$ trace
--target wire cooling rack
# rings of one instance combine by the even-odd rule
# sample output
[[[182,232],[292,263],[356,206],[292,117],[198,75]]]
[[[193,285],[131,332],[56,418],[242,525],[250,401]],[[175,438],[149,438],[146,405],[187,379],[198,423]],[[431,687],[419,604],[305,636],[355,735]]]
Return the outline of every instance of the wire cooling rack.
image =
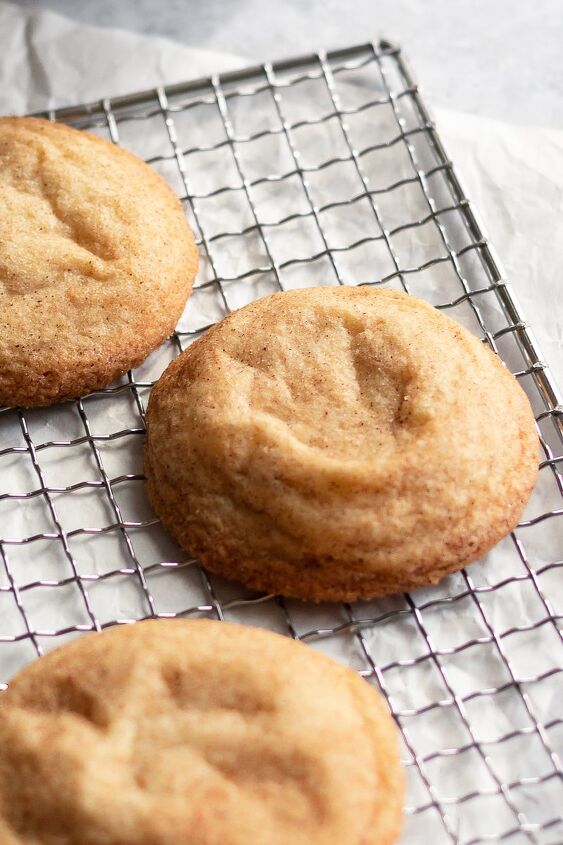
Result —
[[[404,843],[563,843],[561,746],[563,738],[561,618],[562,415],[555,386],[441,142],[400,51],[386,41],[256,68],[49,113],[49,117],[92,131],[133,150],[158,170],[176,188],[200,243],[202,274],[175,335],[141,366],[114,385],[81,400],[38,411],[4,408],[0,413],[0,681],[4,682],[26,662],[84,632],[145,618],[201,615],[265,626],[300,639],[348,663],[382,691],[401,730],[408,789]],[[318,606],[258,595],[200,570],[162,531],[144,497],[141,454],[147,398],[154,380],[179,351],[234,307],[271,292],[308,284],[381,284],[422,296],[473,330],[502,356],[528,393],[536,415],[542,450],[540,481],[522,522],[487,558],[431,589],[371,602]]]

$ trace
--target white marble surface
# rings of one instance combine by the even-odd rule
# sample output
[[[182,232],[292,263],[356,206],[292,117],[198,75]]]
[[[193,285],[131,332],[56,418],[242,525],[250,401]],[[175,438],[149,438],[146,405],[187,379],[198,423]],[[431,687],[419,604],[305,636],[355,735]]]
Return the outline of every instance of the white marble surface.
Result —
[[[244,55],[252,59],[267,60],[319,49],[346,45],[382,36],[401,42],[415,66],[418,76],[432,104],[521,124],[563,128],[563,3],[559,0],[391,0],[215,0],[98,0],[89,3],[72,0],[20,0],[19,6],[54,9],[76,20],[170,37],[186,45]],[[0,33],[0,45],[8,35]]]

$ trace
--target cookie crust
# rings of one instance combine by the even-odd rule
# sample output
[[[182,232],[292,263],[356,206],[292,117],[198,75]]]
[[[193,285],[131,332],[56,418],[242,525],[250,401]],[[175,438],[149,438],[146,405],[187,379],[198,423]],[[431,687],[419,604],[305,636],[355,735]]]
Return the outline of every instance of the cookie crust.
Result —
[[[0,353],[0,405],[38,406],[59,402],[104,387],[140,362],[174,330],[191,290],[198,263],[197,248],[177,197],[163,179],[137,156],[91,134],[42,119],[3,116],[0,120]]]
[[[427,304],[404,294],[382,290],[326,287],[291,291],[262,299],[228,316],[169,365],[150,396],[145,459],[148,493],[155,510],[178,543],[210,570],[263,591],[316,600],[356,600],[432,584],[483,555],[516,525],[535,482],[538,464],[538,442],[529,400],[503,362],[468,331]]]
[[[117,627],[81,638],[23,668],[0,698],[0,837],[6,845],[243,845],[392,845],[398,837],[403,799],[403,780],[398,758],[396,729],[379,694],[355,673],[308,647],[264,630],[205,620],[158,620]]]

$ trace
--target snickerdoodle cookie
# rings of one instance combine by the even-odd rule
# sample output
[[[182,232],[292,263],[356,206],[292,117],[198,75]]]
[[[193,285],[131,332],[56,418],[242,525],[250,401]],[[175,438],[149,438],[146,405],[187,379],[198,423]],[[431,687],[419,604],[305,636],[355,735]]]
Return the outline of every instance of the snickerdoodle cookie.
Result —
[[[539,447],[532,414],[525,394],[502,362],[468,331],[425,303],[401,293],[365,288],[322,288],[279,293],[251,304],[223,320],[172,363],[158,382],[150,399],[145,457],[149,496],[164,525],[188,552],[211,570],[261,590],[316,600],[349,600],[395,592],[434,582],[484,554],[516,524],[536,479]]]
[[[4,117],[0,119],[0,405],[43,405],[72,398],[108,384],[139,362],[172,332],[189,295],[197,267],[197,249],[177,197],[160,176],[137,157],[93,135],[41,119]]]
[[[4,845],[263,845],[387,845],[397,841],[404,792],[394,726],[379,695],[355,673],[304,645],[266,631],[220,622],[167,620],[138,623],[83,637],[35,662],[19,673],[0,697],[0,839]]]

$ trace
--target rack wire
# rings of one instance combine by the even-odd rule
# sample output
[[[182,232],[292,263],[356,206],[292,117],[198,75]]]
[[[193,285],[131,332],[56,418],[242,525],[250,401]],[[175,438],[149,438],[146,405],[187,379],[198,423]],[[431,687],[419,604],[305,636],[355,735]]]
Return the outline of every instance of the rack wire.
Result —
[[[60,110],[45,116],[93,131],[140,154],[176,188],[198,238],[203,270],[175,335],[141,366],[107,389],[45,411],[0,409],[0,681],[4,690],[11,675],[26,662],[80,634],[149,617],[203,616],[265,626],[302,640],[345,661],[382,691],[400,728],[408,785],[405,843],[561,843],[563,797],[561,692],[563,667],[561,566],[563,415],[557,390],[478,218],[463,189],[399,48],[382,41]],[[140,454],[149,389],[170,359],[234,307],[276,290],[306,285],[355,283],[399,288],[422,297],[471,328],[505,360],[527,392],[535,411],[543,456],[537,490],[519,527],[487,559],[429,589],[377,601],[315,606],[257,594],[205,572],[185,557],[160,527],[144,497]]]

